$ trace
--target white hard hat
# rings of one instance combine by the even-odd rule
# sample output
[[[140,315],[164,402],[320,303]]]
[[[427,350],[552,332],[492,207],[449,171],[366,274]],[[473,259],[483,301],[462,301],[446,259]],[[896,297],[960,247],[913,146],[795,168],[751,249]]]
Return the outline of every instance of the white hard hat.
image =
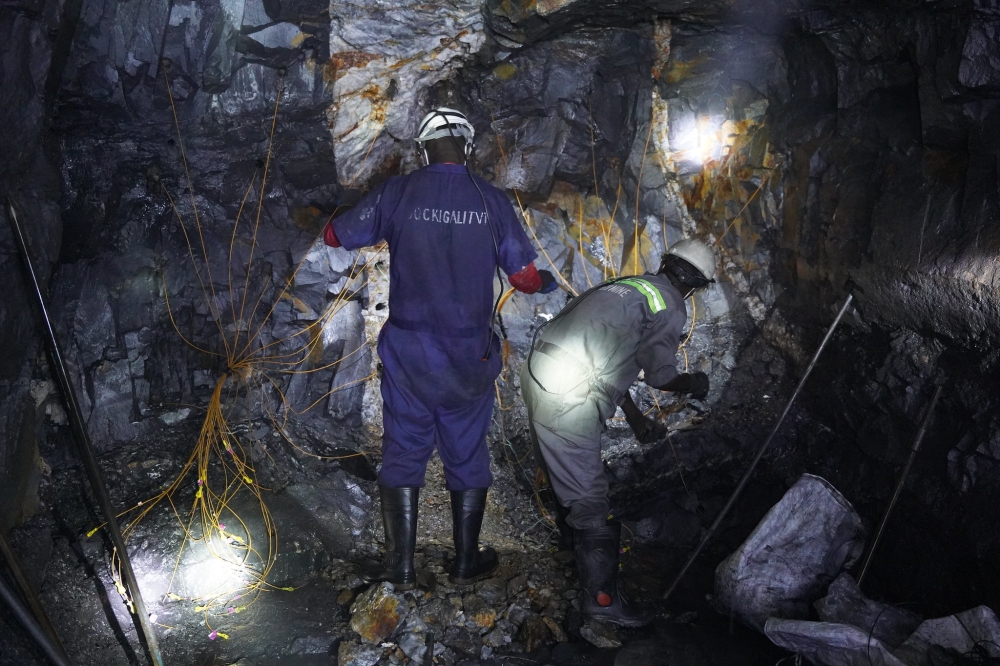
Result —
[[[667,255],[672,255],[684,260],[700,272],[702,277],[709,282],[713,281],[717,265],[715,252],[709,245],[697,240],[681,240],[668,249]]]
[[[467,144],[472,144],[475,133],[474,128],[465,115],[458,111],[445,107],[437,107],[423,117],[419,125],[415,141],[423,146],[424,141],[443,138],[460,136],[464,138]]]

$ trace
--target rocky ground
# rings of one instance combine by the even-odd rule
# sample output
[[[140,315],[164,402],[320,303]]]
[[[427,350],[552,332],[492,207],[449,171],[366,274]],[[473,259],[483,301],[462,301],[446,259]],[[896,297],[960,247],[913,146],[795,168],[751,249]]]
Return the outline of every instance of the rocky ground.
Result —
[[[715,614],[704,596],[711,583],[711,567],[696,569],[689,584],[650,628],[626,631],[581,618],[572,552],[558,549],[558,536],[539,507],[551,500],[533,492],[534,472],[523,437],[504,437],[501,411],[493,434],[494,484],[481,538],[501,553],[501,565],[494,576],[471,586],[450,586],[446,575],[453,557],[450,506],[438,458],[431,459],[425,490],[421,494],[417,557],[421,585],[412,592],[396,593],[390,585],[368,586],[359,577],[360,568],[378,559],[382,540],[380,513],[371,466],[354,460],[336,461],[309,456],[336,452],[303,439],[301,450],[289,447],[262,422],[243,426],[261,483],[272,489],[265,496],[278,531],[277,556],[269,581],[287,590],[268,591],[234,613],[200,613],[185,599],[199,595],[207,560],[190,545],[169,589],[185,600],[166,596],[179,545],[180,527],[169,511],[154,512],[131,536],[132,556],[168,664],[335,664],[361,666],[414,663],[457,664],[772,664],[783,655],[761,638]],[[139,664],[145,661],[129,618],[111,580],[107,544],[85,534],[98,522],[69,448],[55,440],[43,454],[50,468],[42,483],[44,511],[12,535],[62,639],[78,664]],[[155,441],[128,447],[102,459],[115,506],[130,506],[153,493],[175,476],[192,442],[197,418]],[[623,559],[633,596],[653,600],[666,585],[666,570],[675,571],[684,551],[638,542],[635,522],[627,522]],[[8,615],[0,613],[0,664],[44,663]],[[622,439],[626,427],[612,422],[612,437]],[[185,507],[193,491],[178,496],[177,507]],[[242,516],[255,528],[251,510]]]

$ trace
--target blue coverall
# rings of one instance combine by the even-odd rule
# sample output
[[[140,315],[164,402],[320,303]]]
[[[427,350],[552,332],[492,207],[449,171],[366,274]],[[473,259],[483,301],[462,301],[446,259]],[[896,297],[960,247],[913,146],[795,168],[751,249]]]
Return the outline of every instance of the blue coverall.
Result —
[[[442,461],[449,491],[488,488],[493,482],[486,439],[494,402],[493,383],[502,368],[499,341],[490,328],[494,296],[494,277],[497,264],[510,276],[528,266],[537,257],[505,194],[458,164],[433,164],[404,176],[391,178],[331,224],[344,248],[354,249],[387,241],[390,254],[389,316],[379,335],[378,352],[383,365],[381,388],[383,403],[383,460],[378,482],[385,487],[423,487],[427,462],[436,444]]]

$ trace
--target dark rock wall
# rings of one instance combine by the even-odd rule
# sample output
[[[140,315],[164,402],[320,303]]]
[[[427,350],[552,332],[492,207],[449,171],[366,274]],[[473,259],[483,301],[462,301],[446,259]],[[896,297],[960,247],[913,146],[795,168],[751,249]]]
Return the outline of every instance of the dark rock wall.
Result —
[[[233,319],[221,320],[247,297],[251,308],[262,293],[269,307],[325,221],[324,208],[336,198],[336,172],[325,126],[326,93],[322,73],[329,27],[325,3],[282,3],[280,7],[254,3],[145,3],[141,7],[85,2],[68,64],[63,73],[57,122],[64,161],[61,202],[65,213],[64,243],[55,304],[71,341],[68,353],[81,380],[79,391],[92,437],[102,450],[186,418],[185,406],[206,397],[227,365],[223,335],[234,338]],[[265,169],[267,178],[262,200],[260,190]],[[271,140],[275,105],[279,111]]]
[[[630,26],[664,16],[685,22],[712,24],[749,12],[765,14],[776,9],[784,9],[780,3],[764,2],[745,2],[741,0],[638,0],[630,2],[601,2],[593,0],[543,0],[539,2],[510,2],[506,0],[486,0],[484,10],[490,29],[501,44],[515,46],[550,38],[568,30],[581,27],[611,27]]]
[[[496,133],[482,141],[475,157],[483,173],[495,173],[498,180],[534,198],[547,198],[556,180],[566,182],[585,192],[595,190],[595,165],[622,164],[627,160],[640,117],[648,117],[654,42],[648,25],[633,29],[614,29],[573,32],[514,52],[486,69],[468,67],[463,70],[461,89],[474,122]],[[504,141],[509,165],[505,166],[496,138]],[[600,191],[601,195],[614,199],[614,192]]]
[[[40,280],[47,285],[60,249],[59,151],[48,125],[53,97],[49,71],[58,70],[64,60],[64,49],[72,29],[61,22],[64,13],[73,13],[73,2],[5,3],[0,9],[0,128],[0,155],[0,195],[16,205],[22,228],[32,251],[35,268]],[[38,317],[34,294],[27,281],[4,203],[0,224],[0,263],[6,282],[0,305],[0,337],[5,343],[0,363],[0,502],[0,527],[18,521],[36,509],[40,466],[35,435],[37,402],[32,393],[30,364],[39,348]]]
[[[997,54],[998,40],[983,37],[996,28],[997,6],[990,2],[955,3],[889,8],[824,9],[807,12],[781,39],[788,68],[789,101],[771,112],[772,128],[789,159],[782,186],[783,222],[770,272],[779,288],[778,308],[810,329],[830,320],[833,305],[845,295],[848,281],[855,285],[857,315],[822,362],[804,406],[810,413],[799,434],[805,466],[826,475],[874,520],[880,515],[936,382],[945,384],[942,402],[877,563],[872,583],[889,599],[934,599],[958,606],[1000,599],[992,574],[997,565],[996,498],[997,494],[996,333],[1000,302],[996,286],[998,191],[995,71],[986,62]]]

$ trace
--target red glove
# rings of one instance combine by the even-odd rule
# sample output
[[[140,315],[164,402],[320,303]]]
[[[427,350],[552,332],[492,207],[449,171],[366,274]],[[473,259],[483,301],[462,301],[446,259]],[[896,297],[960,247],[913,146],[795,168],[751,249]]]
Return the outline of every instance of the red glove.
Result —
[[[509,283],[517,290],[527,294],[532,294],[538,291],[542,286],[542,278],[532,262],[516,273],[508,276]]]

